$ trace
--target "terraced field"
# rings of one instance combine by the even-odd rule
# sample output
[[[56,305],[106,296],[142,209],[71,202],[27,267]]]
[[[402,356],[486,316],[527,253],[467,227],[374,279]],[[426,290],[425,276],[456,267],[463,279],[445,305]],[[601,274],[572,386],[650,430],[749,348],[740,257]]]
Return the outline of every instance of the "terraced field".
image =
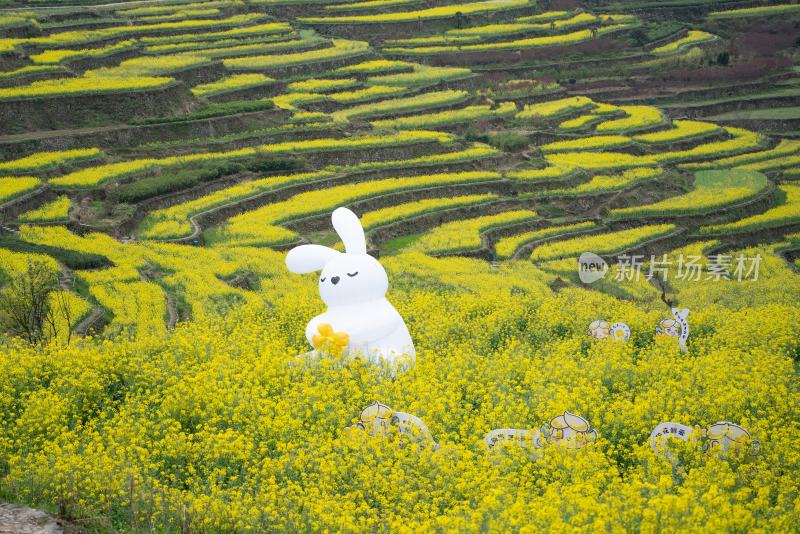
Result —
[[[796,522],[798,456],[790,436],[798,417],[796,365],[800,332],[797,273],[800,251],[800,84],[797,49],[800,8],[794,4],[691,0],[656,2],[338,0],[152,0],[112,3],[0,0],[0,292],[36,264],[55,284],[50,334],[32,345],[14,337],[13,327],[0,334],[0,496],[41,506],[97,531],[498,531],[542,528],[608,530],[611,516],[624,531],[792,529]],[[292,358],[307,350],[302,328],[320,306],[313,279],[286,273],[284,252],[301,243],[340,246],[329,221],[332,210],[343,205],[360,215],[371,252],[388,268],[391,297],[410,325],[418,350],[417,368],[405,377],[384,376],[364,365],[301,366]],[[651,454],[645,440],[655,424],[681,417],[698,425],[731,419],[758,431],[763,453],[730,469],[724,460],[693,457],[677,468]],[[600,428],[599,448],[583,456],[555,453],[548,468],[515,452],[497,461],[473,443],[492,428],[530,424],[565,410],[578,410]],[[345,440],[340,430],[375,397],[419,411],[441,443],[439,452]],[[619,256],[642,256],[646,273],[658,256],[695,255],[700,263],[738,254],[765,258],[758,283],[643,279],[620,276]],[[675,355],[654,331],[676,303],[693,311],[691,353]],[[635,334],[628,345],[590,346],[584,331],[597,317],[626,321]],[[583,251],[601,255],[617,272],[590,286],[581,282],[576,260]],[[377,478],[339,470],[357,456]],[[669,391],[656,390],[660,375],[675,377]],[[709,382],[691,392],[678,386]]]

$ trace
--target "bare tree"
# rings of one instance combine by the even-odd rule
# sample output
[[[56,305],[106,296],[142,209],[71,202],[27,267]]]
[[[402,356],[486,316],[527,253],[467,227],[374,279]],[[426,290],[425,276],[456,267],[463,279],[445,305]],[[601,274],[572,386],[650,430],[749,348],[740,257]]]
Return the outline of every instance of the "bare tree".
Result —
[[[37,261],[28,261],[27,270],[10,278],[0,291],[0,326],[11,334],[19,336],[33,344],[40,344],[52,338],[58,337],[60,327],[58,319],[59,315],[63,316],[67,322],[66,329],[70,329],[71,314],[66,296],[61,292],[55,292],[58,286],[58,275],[46,263]]]
[[[49,310],[45,317],[45,321],[50,339],[60,339],[61,329],[62,325],[65,331],[64,333],[66,337],[65,343],[70,344],[72,332],[71,328],[72,322],[72,313],[66,291],[52,291],[49,299]],[[59,315],[64,319],[63,325],[58,322]]]

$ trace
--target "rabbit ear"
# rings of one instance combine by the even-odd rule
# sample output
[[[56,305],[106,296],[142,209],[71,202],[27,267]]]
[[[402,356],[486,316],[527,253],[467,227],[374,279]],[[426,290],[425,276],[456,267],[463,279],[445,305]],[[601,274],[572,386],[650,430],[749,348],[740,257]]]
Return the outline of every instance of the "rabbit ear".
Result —
[[[351,254],[366,254],[367,252],[365,235],[361,224],[356,214],[347,208],[340,207],[335,210],[332,215],[332,221],[334,228],[344,244],[346,253]]]
[[[294,273],[302,274],[320,270],[332,259],[341,253],[326,246],[310,244],[312,245],[301,245],[290,250],[286,257],[286,264],[289,270]]]

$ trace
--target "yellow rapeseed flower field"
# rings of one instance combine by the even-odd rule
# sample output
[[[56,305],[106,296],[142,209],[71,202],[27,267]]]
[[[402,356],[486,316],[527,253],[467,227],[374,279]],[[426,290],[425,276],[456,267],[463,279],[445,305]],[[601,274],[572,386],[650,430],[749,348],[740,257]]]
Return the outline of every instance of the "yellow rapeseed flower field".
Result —
[[[0,354],[3,414],[0,429],[4,484],[28,502],[57,502],[70,517],[119,517],[139,530],[154,525],[222,531],[306,531],[503,530],[512,527],[636,531],[696,529],[792,531],[797,490],[795,471],[800,461],[793,433],[799,408],[794,360],[799,351],[800,309],[788,293],[800,290],[795,274],[766,248],[755,250],[767,257],[761,277],[720,301],[712,283],[702,282],[685,289],[693,331],[687,355],[653,333],[654,325],[669,312],[661,303],[624,301],[589,289],[567,288],[555,293],[545,285],[555,278],[527,262],[511,262],[494,267],[483,261],[463,258],[435,259],[413,252],[383,259],[393,284],[389,295],[407,321],[418,348],[416,367],[394,378],[371,366],[329,358],[308,364],[294,358],[308,347],[301,333],[308,318],[321,308],[314,276],[288,275],[283,253],[263,249],[114,245],[114,253],[146,254],[154,264],[181,270],[207,265],[221,273],[247,267],[263,280],[253,299],[219,317],[179,323],[173,331],[152,331],[104,342],[86,339],[36,350],[11,341]],[[670,420],[701,428],[723,419],[743,425],[762,443],[757,456],[741,451],[725,456],[685,448],[678,466],[653,453],[646,438],[657,423]],[[577,451],[548,446],[541,455],[511,446],[489,453],[480,438],[492,428],[537,428],[566,410],[583,415],[599,433],[598,440]],[[422,418],[440,448],[403,441],[394,433],[372,437],[345,431],[375,399]],[[585,328],[600,316],[627,323],[633,335],[627,344],[588,338]],[[61,247],[81,246],[82,241],[59,234]],[[197,279],[197,290],[212,293],[209,279]]]

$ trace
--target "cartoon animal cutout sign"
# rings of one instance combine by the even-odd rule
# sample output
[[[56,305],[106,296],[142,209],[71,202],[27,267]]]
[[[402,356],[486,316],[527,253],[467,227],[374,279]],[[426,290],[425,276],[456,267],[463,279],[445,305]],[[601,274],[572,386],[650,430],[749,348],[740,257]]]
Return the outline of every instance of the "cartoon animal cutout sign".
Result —
[[[375,364],[382,360],[397,368],[399,364],[413,363],[416,354],[414,346],[404,320],[385,296],[388,289],[388,276],[379,262],[367,253],[366,238],[358,217],[350,209],[338,208],[332,213],[332,224],[345,246],[345,253],[320,245],[302,245],[291,249],[286,258],[286,265],[291,272],[300,274],[321,271],[318,287],[321,298],[328,307],[325,312],[313,318],[306,327],[306,336],[309,342],[317,351],[364,357]]]
[[[589,324],[588,335],[596,339],[611,339],[614,341],[625,341],[629,338],[631,333],[630,329],[625,323],[617,322],[612,325],[607,321],[603,319],[599,319]]]
[[[669,444],[669,439],[678,439],[687,442],[696,440],[697,436],[694,428],[679,423],[669,422],[664,422],[656,426],[651,433],[650,438],[650,445],[654,452],[673,461],[673,453],[670,449]]]
[[[393,412],[391,408],[376,401],[365,408],[361,413],[359,421],[355,426],[362,430],[366,431],[371,435],[382,434],[384,435],[388,433],[391,423],[391,419]]]
[[[607,320],[602,319],[598,319],[590,323],[588,330],[588,335],[596,339],[605,339],[610,337],[610,325]]]
[[[669,422],[661,423],[654,428],[650,436],[650,445],[654,452],[674,462],[674,451],[670,449],[669,438],[682,440],[686,442],[695,442],[701,439],[703,443],[702,447],[704,452],[716,451],[723,455],[734,449],[750,448],[751,454],[757,454],[761,444],[756,440],[752,440],[749,432],[738,424],[723,421],[715,423],[706,429],[696,429],[679,423]]]
[[[612,339],[615,341],[627,341],[630,337],[631,331],[627,324],[621,322],[617,322],[612,325],[610,330]]]
[[[548,443],[561,445],[571,448],[579,449],[597,440],[598,434],[596,430],[592,429],[588,421],[579,415],[565,411],[564,414],[558,416],[552,419],[549,424],[545,425],[541,428],[541,434]]]
[[[547,444],[565,446],[569,448],[579,449],[592,442],[597,440],[598,434],[596,430],[592,429],[588,421],[580,416],[566,411],[561,415],[555,417],[547,424],[542,426],[540,430],[534,430],[507,428],[495,429],[486,434],[483,440],[489,449],[502,444],[514,444],[521,447],[532,449],[541,449]]]
[[[690,328],[686,319],[689,313],[688,309],[680,310],[676,308],[671,308],[673,318],[669,318],[661,320],[656,330],[656,334],[661,334],[677,338],[682,351],[687,352],[686,342],[689,336]]]
[[[359,422],[353,427],[367,432],[370,435],[387,435],[393,426],[401,435],[416,442],[431,442],[436,446],[429,430],[423,421],[415,415],[403,412],[396,412],[389,407],[376,401],[365,408],[360,415]]]
[[[703,447],[705,451],[712,451],[716,450],[724,454],[734,449],[751,448],[751,453],[756,454],[761,444],[756,440],[752,440],[750,433],[740,425],[725,421],[721,421],[709,426],[706,432],[707,440]]]

